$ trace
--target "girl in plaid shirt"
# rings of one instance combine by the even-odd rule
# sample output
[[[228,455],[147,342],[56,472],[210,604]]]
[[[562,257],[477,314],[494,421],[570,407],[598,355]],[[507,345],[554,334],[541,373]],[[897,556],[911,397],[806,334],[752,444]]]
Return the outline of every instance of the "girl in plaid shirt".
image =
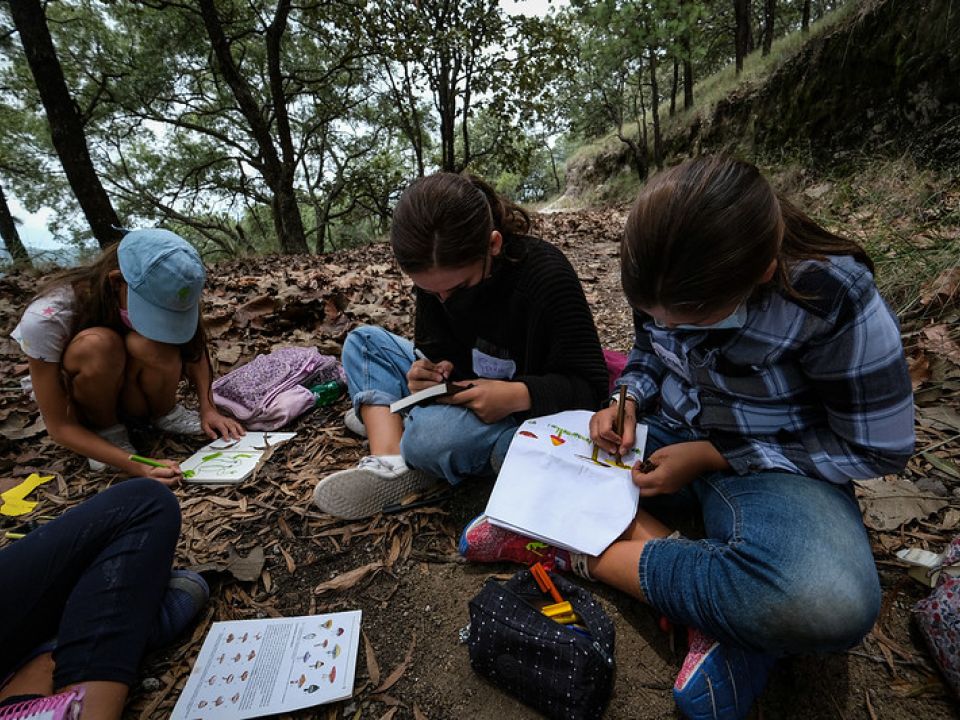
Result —
[[[690,650],[673,689],[680,711],[689,718],[744,718],[763,688],[775,658],[784,654],[841,650],[858,642],[871,628],[879,609],[881,587],[850,480],[899,472],[913,452],[913,396],[896,318],[875,289],[872,261],[858,244],[825,230],[776,193],[753,165],[726,157],[700,156],[658,175],[643,189],[628,218],[621,254],[623,292],[634,311],[635,343],[620,380],[628,394],[623,433],[615,433],[616,399],[591,419],[592,440],[609,452],[632,448],[638,419],[649,425],[645,464],[633,467],[633,480],[640,488],[641,508],[630,528],[598,558],[552,550],[554,565],[609,584],[647,602],[672,621],[689,627]],[[461,547],[468,559],[533,561],[522,540],[480,519],[466,529]],[[683,538],[661,521],[665,507],[694,506],[703,519],[704,539]]]

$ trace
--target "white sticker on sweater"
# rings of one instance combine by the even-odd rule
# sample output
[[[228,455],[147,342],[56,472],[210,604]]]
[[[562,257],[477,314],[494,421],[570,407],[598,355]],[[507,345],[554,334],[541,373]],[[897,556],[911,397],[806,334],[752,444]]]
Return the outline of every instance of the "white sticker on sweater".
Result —
[[[511,379],[516,372],[516,364],[514,360],[498,358],[485,353],[474,347],[472,351],[473,371],[479,378],[500,379]]]

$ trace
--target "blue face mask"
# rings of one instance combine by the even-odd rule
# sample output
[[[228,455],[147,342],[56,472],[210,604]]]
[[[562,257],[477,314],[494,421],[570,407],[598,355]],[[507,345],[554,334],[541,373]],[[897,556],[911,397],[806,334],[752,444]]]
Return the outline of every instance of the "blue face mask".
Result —
[[[699,331],[729,329],[738,329],[745,325],[747,317],[747,309],[746,302],[742,302],[730,315],[712,324],[677,324],[671,329],[679,329]],[[654,319],[654,321],[657,327],[664,329],[670,329],[668,326]]]

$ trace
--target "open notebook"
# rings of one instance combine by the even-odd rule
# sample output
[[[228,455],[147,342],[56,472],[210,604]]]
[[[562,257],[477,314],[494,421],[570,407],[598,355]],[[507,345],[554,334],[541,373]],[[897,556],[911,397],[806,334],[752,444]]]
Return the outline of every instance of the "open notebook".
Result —
[[[596,556],[609,546],[626,528],[637,512],[639,491],[632,481],[630,467],[642,458],[648,427],[638,424],[636,446],[617,463],[614,457],[597,448],[589,439],[589,422],[592,412],[577,410],[528,420],[521,425],[514,436],[485,511],[492,523],[559,547]]]
[[[251,431],[238,440],[218,439],[203,447],[179,465],[184,473],[184,481],[188,483],[205,484],[235,484],[241,482],[251,475],[269,449],[294,437],[297,433],[289,432],[257,432]]]

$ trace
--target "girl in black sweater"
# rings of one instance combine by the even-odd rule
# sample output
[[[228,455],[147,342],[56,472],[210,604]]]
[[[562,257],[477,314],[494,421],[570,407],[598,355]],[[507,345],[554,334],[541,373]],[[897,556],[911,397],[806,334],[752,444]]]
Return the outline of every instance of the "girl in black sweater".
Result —
[[[402,196],[392,218],[391,242],[398,264],[415,284],[416,302],[414,343],[377,327],[362,326],[349,334],[342,355],[354,408],[346,417],[348,427],[368,434],[371,454],[353,468],[332,474],[319,482],[313,496],[319,509],[340,517],[357,518],[371,515],[441,477],[454,485],[467,476],[491,474],[499,468],[519,420],[571,409],[597,409],[607,393],[607,375],[598,336],[578,278],[565,256],[551,244],[528,236],[530,217],[480,180],[450,173],[440,173],[415,181]],[[434,404],[414,406],[405,416],[389,412],[390,403],[444,380],[467,388]]]

